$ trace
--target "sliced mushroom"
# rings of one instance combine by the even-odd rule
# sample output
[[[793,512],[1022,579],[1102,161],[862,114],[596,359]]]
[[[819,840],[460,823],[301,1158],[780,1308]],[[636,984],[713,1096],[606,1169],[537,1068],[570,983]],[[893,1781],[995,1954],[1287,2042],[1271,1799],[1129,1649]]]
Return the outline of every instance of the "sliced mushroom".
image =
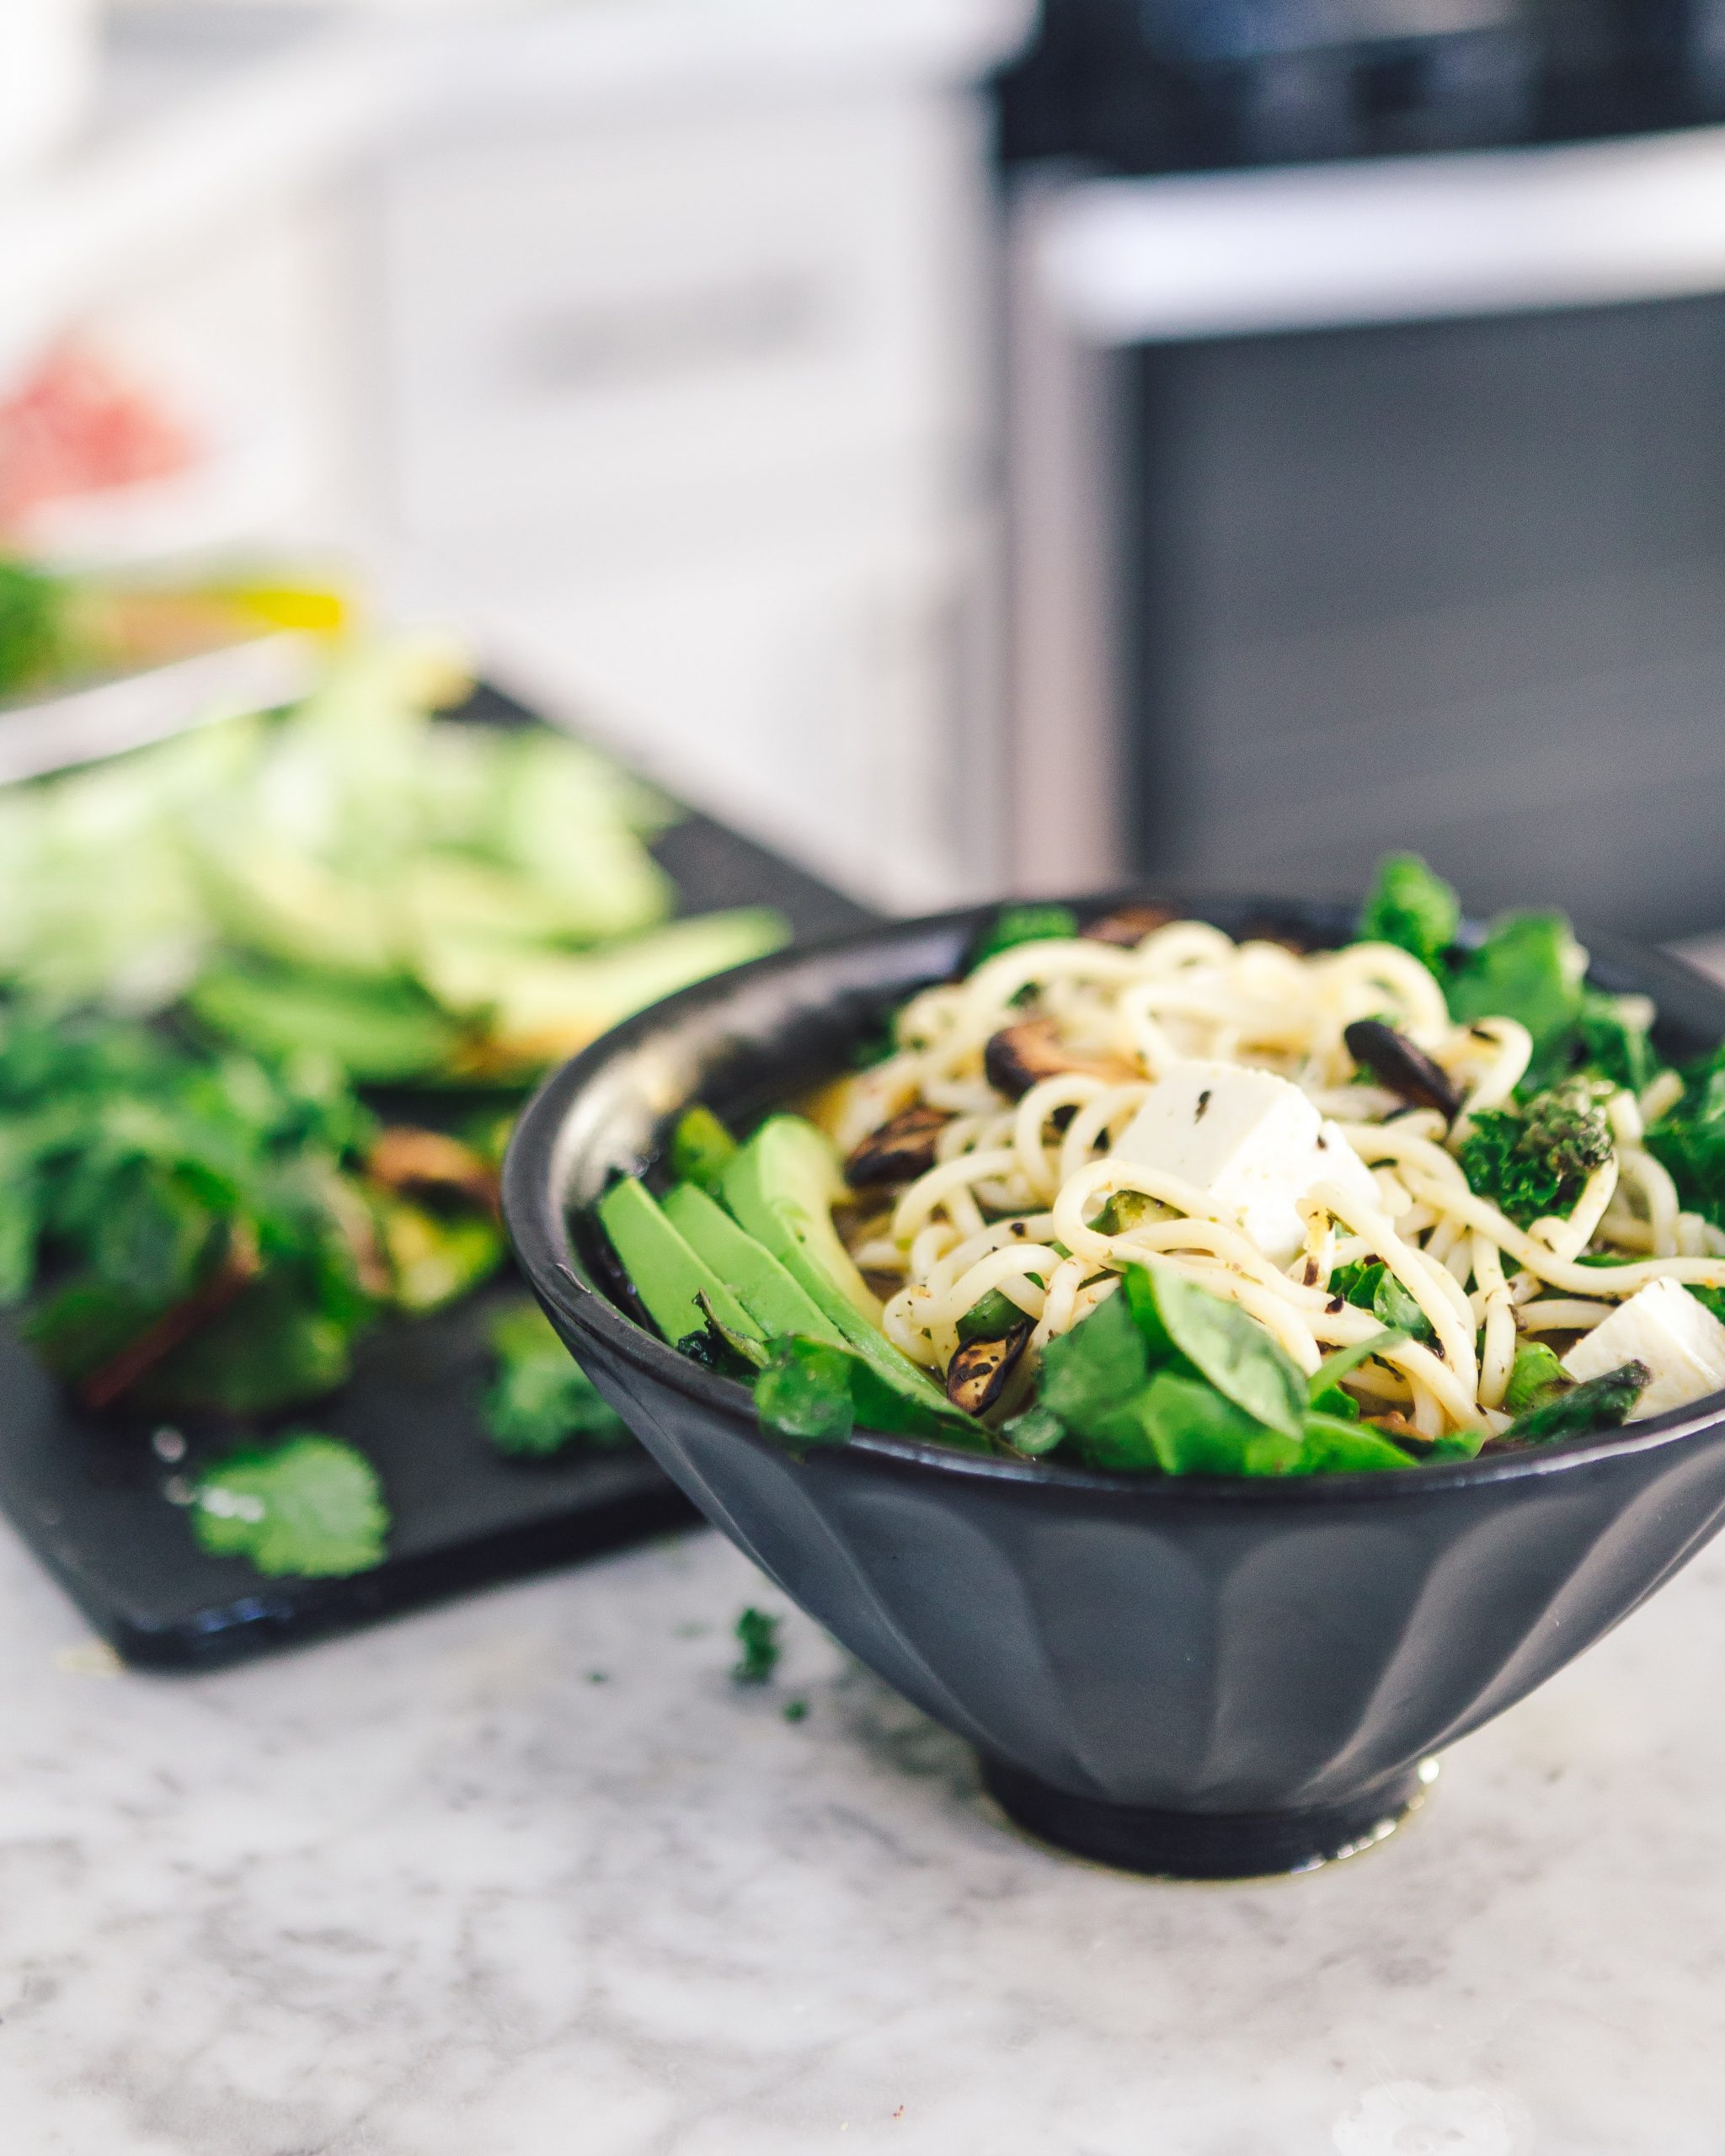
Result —
[[[1378,1020],[1360,1020],[1346,1027],[1343,1038],[1350,1054],[1387,1089],[1413,1104],[1437,1110],[1448,1123],[1460,1113],[1461,1099],[1446,1073],[1427,1054],[1397,1030]]]
[[[1152,932],[1170,924],[1177,916],[1172,910],[1161,906],[1142,904],[1125,906],[1087,924],[1081,932],[1081,937],[1124,947],[1134,947]]]
[[[908,1182],[925,1172],[935,1164],[937,1139],[951,1118],[946,1112],[921,1104],[903,1110],[863,1139],[848,1156],[844,1171],[850,1186],[859,1188]]]
[[[945,1387],[948,1399],[963,1412],[976,1416],[984,1412],[998,1399],[1029,1339],[1032,1329],[1028,1318],[1021,1320],[1002,1337],[973,1340],[960,1346],[953,1357],[946,1374]]]
[[[1020,1098],[1039,1081],[1069,1073],[1084,1073],[1113,1083],[1129,1082],[1135,1075],[1124,1062],[1107,1056],[1085,1057],[1064,1046],[1054,1021],[1046,1018],[1029,1020],[999,1031],[988,1040],[984,1056],[985,1075],[992,1086],[1012,1099]]]

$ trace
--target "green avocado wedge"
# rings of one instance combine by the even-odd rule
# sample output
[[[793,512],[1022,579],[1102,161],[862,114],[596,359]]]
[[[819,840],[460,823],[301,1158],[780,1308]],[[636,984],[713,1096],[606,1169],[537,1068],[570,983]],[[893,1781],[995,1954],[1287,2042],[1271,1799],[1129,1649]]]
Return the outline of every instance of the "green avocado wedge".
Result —
[[[613,1185],[599,1201],[595,1214],[646,1311],[667,1342],[675,1347],[692,1332],[706,1332],[708,1320],[697,1298],[705,1297],[713,1314],[726,1328],[751,1339],[763,1337],[761,1325],[746,1310],[717,1271],[695,1251],[638,1180],[627,1177]]]
[[[846,1337],[782,1264],[705,1191],[690,1182],[676,1185],[660,1203],[663,1214],[697,1256],[727,1283],[769,1338],[790,1334],[843,1347]]]
[[[953,1442],[991,1450],[987,1433],[953,1411],[943,1390],[889,1342],[879,1328],[879,1306],[840,1241],[830,1213],[845,1190],[835,1149],[814,1125],[795,1115],[782,1114],[770,1118],[725,1166],[723,1187],[724,1202],[739,1224],[770,1251],[856,1353],[895,1391],[943,1418],[943,1428]]]

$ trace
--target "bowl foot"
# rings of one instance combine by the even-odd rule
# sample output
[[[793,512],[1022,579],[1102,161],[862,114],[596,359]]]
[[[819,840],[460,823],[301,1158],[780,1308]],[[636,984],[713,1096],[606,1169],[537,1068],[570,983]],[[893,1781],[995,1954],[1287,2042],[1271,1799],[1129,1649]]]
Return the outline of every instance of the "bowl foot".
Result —
[[[1140,1807],[1071,1795],[995,1758],[982,1758],[985,1785],[1010,1817],[1029,1833],[1064,1850],[1119,1869],[1162,1877],[1201,1880],[1244,1879],[1302,1871],[1348,1855],[1385,1838],[1420,1802],[1436,1771],[1435,1762],[1410,1768],[1340,1803],[1301,1810],[1251,1814],[1213,1814]]]

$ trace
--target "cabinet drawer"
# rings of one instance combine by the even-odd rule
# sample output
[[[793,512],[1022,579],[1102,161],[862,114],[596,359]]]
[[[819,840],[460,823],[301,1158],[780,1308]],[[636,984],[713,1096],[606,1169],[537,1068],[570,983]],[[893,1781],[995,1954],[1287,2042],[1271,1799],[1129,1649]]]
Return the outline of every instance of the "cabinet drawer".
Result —
[[[402,523],[414,535],[546,520],[573,537],[596,531],[627,550],[632,532],[661,527],[666,506],[692,496],[806,488],[812,472],[864,467],[875,456],[977,426],[975,299],[981,244],[972,109],[964,101],[919,95],[654,118],[562,139],[479,142],[412,154],[383,177],[381,324],[393,491]]]

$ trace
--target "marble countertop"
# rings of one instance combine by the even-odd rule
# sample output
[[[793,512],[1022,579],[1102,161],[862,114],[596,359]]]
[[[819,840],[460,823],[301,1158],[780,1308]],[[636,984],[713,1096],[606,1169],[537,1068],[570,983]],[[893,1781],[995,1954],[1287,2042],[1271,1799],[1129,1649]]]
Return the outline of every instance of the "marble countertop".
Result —
[[[744,1602],[784,1605],[717,1537],[695,1534],[262,1663],[192,1679],[121,1674],[19,1546],[0,1529],[4,1761],[0,1769],[0,2146],[11,2156],[1717,2156],[1725,2125],[1725,1545],[1532,1700],[1452,1753],[1427,1811],[1382,1848],[1301,1880],[1231,1888],[1156,1885],[1080,1865],[1018,1838],[980,1797],[968,1754],[789,1613],[778,1679],[756,1692],[731,1684],[729,1626]]]

